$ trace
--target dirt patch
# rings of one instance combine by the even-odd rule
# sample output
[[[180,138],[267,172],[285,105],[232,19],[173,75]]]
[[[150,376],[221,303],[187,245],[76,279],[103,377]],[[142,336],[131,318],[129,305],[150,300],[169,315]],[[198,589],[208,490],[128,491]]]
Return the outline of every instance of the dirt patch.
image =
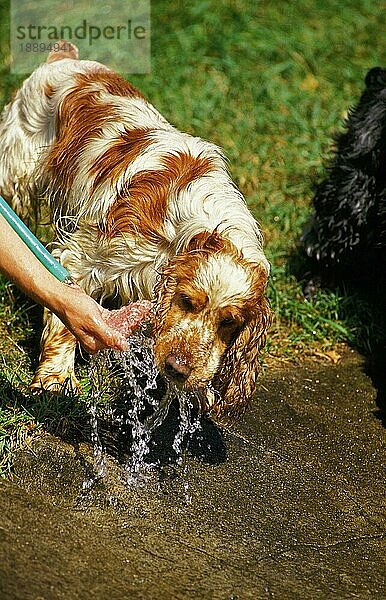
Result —
[[[2,482],[0,489],[0,598],[21,599],[158,599],[335,598],[382,598],[386,597],[385,572],[386,540],[385,480],[386,434],[377,414],[376,393],[358,355],[349,351],[339,364],[306,363],[269,372],[258,391],[252,410],[232,429],[221,431],[211,424],[205,442],[215,448],[205,462],[191,456],[184,470],[171,465],[154,474],[143,487],[129,488],[124,484],[124,470],[117,460],[108,459],[108,477],[86,495],[81,487],[92,471],[91,448],[86,444],[74,446],[49,436],[36,440],[33,446],[18,455],[13,482]],[[187,489],[192,501],[187,502]]]

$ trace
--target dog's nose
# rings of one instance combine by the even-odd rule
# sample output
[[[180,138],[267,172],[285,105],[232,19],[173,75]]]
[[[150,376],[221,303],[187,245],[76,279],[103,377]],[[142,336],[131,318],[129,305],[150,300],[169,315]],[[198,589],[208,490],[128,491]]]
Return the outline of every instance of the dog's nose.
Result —
[[[169,354],[165,361],[165,372],[170,378],[178,383],[183,383],[189,376],[192,370],[185,360],[179,358],[172,354]]]

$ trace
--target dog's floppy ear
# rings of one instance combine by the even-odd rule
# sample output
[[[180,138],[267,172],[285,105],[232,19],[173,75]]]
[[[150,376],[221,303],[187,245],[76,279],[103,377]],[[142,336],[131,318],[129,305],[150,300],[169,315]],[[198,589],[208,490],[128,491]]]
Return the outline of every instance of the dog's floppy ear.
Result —
[[[174,295],[177,286],[177,282],[174,264],[175,260],[171,259],[159,275],[154,290],[156,301],[156,305],[155,314],[153,320],[153,330],[154,334],[158,334],[162,329]]]
[[[213,383],[215,389],[221,394],[221,399],[212,407],[212,411],[220,417],[232,419],[243,413],[252,399],[260,369],[258,357],[261,349],[265,346],[267,331],[272,321],[272,313],[267,299],[264,295],[260,300],[258,308],[253,317],[245,326],[233,342],[224,357],[219,371]]]

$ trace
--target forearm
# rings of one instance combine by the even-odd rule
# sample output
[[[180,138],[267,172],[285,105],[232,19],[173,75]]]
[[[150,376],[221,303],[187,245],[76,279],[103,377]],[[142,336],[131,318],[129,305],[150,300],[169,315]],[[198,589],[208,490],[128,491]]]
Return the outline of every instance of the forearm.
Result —
[[[14,231],[4,218],[0,214],[0,270],[20,288],[30,298],[46,307],[58,316],[88,352],[93,352],[106,347],[111,347],[121,350],[127,349],[126,340],[120,333],[109,327],[104,318],[106,311],[82,290],[76,286],[69,286],[58,281],[39,261]]]
[[[0,270],[33,300],[53,310],[56,305],[61,303],[60,296],[63,286],[40,262],[32,253],[7,222],[0,214],[0,239],[1,243],[0,260]]]

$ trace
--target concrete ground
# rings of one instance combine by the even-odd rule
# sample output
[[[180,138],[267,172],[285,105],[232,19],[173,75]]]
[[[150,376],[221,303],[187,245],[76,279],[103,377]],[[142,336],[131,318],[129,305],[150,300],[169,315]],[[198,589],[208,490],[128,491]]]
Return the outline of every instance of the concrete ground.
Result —
[[[235,600],[263,598],[293,599],[386,598],[386,472],[386,435],[371,380],[365,375],[362,358],[349,350],[337,365],[308,362],[268,372],[260,386],[252,410],[230,430],[221,431],[206,422],[204,440],[195,454],[205,453],[205,461],[191,456],[182,468],[166,467],[141,486],[129,488],[122,483],[122,469],[114,459],[109,460],[107,478],[88,493],[82,493],[82,483],[90,474],[89,448],[84,444],[73,446],[48,436],[36,441],[32,447],[18,455],[14,481],[0,484],[0,598],[9,600],[134,599],[222,599]]]

